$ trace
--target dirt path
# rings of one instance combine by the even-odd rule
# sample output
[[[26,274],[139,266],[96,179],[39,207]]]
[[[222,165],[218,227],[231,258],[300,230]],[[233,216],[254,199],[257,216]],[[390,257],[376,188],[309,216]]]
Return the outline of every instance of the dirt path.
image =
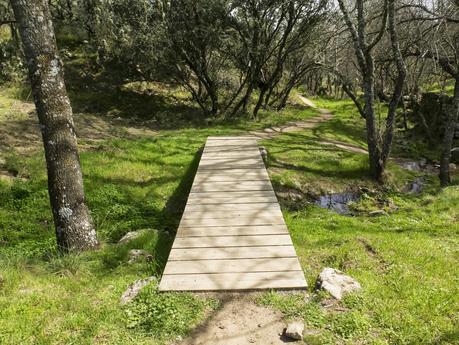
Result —
[[[296,132],[306,129],[312,129],[316,127],[322,122],[330,120],[334,115],[326,109],[320,109],[310,100],[303,96],[298,95],[299,99],[307,106],[319,110],[319,115],[310,119],[306,120],[290,122],[282,126],[268,127],[262,130],[248,132],[252,135],[260,139],[271,139],[281,134]],[[350,152],[366,154],[367,150],[359,146],[339,141],[320,138],[317,142],[319,144],[333,146]]]
[[[209,316],[208,320],[194,330],[180,345],[250,345],[254,344],[263,345],[282,345],[292,341],[282,335],[283,331],[286,326],[281,313],[277,311],[257,305],[254,300],[258,294],[243,293],[241,294],[228,294],[217,296],[221,302],[221,308]]]

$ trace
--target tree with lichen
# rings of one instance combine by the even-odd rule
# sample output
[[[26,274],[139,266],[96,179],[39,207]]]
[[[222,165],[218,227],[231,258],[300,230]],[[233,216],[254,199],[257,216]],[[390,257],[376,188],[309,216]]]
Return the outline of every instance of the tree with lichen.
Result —
[[[405,62],[400,48],[397,28],[398,22],[395,0],[386,0],[371,2],[360,0],[351,1],[354,6],[350,7],[345,0],[337,0],[347,31],[351,38],[355,57],[355,61],[361,81],[361,89],[363,97],[363,107],[355,95],[351,97],[366,123],[367,141],[369,156],[370,173],[373,179],[382,182],[383,180],[385,167],[389,157],[393,140],[396,111],[402,97],[407,72]],[[375,50],[387,35],[390,46],[389,53],[395,67],[394,85],[392,94],[388,103],[387,114],[382,131],[379,127],[375,104],[376,99],[375,56]],[[379,27],[375,30],[371,24],[371,11],[375,5],[379,5],[380,19]],[[348,94],[351,89],[347,87]]]
[[[50,12],[47,0],[11,0],[12,5],[22,41],[35,103],[43,139],[48,176],[48,188],[50,200],[56,231],[57,243],[60,250],[65,251],[77,251],[95,248],[98,244],[94,225],[88,208],[85,203],[83,181],[71,108],[64,81],[63,65],[58,53]]]

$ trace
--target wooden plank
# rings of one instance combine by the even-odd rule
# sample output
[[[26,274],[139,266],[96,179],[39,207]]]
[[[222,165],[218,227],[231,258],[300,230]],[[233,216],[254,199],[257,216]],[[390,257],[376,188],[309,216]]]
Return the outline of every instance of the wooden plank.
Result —
[[[192,187],[191,191],[192,193],[215,192],[224,192],[247,191],[271,191],[273,186],[268,182],[259,182],[253,181],[255,182],[241,183],[231,183],[227,184],[217,183],[197,184]]]
[[[222,175],[211,175],[207,176],[198,176],[194,179],[194,183],[199,184],[203,183],[218,182],[247,182],[251,181],[266,182],[270,182],[269,178],[268,176],[258,175],[245,176],[241,175],[242,176]]]
[[[301,271],[301,267],[298,262],[297,258],[276,258],[276,260],[268,259],[241,259],[219,260],[205,260],[183,261],[171,261],[166,268],[163,274],[165,275],[178,274],[189,274],[196,273],[200,274],[205,273],[232,273],[255,272],[284,271]]]
[[[194,219],[182,219],[180,223],[180,227],[204,227],[227,226],[257,225],[282,224],[284,223],[282,216],[276,215],[269,215],[267,216],[259,216],[255,217],[247,216],[239,216],[234,218],[214,219],[216,218]]]
[[[257,140],[257,137],[249,135],[244,135],[240,136],[209,136],[208,139],[209,141],[214,140],[233,140],[248,139]]]
[[[257,235],[288,234],[288,230],[285,224],[280,224],[276,225],[265,225],[243,226],[234,226],[230,227],[226,226],[208,227],[191,227],[183,228],[179,227],[177,231],[176,238],[183,237],[196,237],[219,236],[234,236]]]
[[[278,272],[261,272],[239,273],[201,274],[168,275],[166,279],[162,281],[159,287],[160,291],[201,291],[224,290],[253,290],[270,288],[287,289],[303,289],[307,288],[302,271],[290,271],[288,272],[280,271]]]
[[[246,191],[224,192],[218,192],[196,193],[189,193],[188,200],[192,199],[211,198],[226,198],[230,197],[237,201],[239,198],[256,197],[271,197],[276,195],[272,190],[268,191]]]
[[[244,165],[251,164],[262,163],[262,160],[260,158],[244,157],[220,157],[222,158],[207,159],[201,160],[199,166],[203,166],[221,164],[232,164],[236,166],[237,164]]]
[[[175,248],[173,247],[169,256],[169,260],[173,261],[182,260],[209,260],[211,259],[216,260],[220,259],[261,258],[297,257],[295,251],[292,245],[288,245],[284,246],[276,246],[254,247],[240,247],[218,248],[209,248],[205,250],[198,248]]]
[[[236,141],[226,142],[220,141],[216,142],[212,142],[206,143],[206,147],[210,149],[213,148],[219,148],[223,147],[227,148],[231,147],[240,149],[243,148],[254,148],[255,146],[251,141],[247,141],[243,140],[238,141],[234,140]]]
[[[276,209],[281,210],[277,202],[261,202],[259,203],[238,203],[208,204],[186,204],[185,212],[189,212],[200,211],[205,212],[222,211],[226,211],[231,210],[229,211],[250,210],[259,210]]]
[[[199,166],[198,171],[209,170],[224,170],[240,168],[243,169],[255,169],[264,168],[264,164],[261,162],[242,162],[242,161],[238,163],[228,162],[212,162],[208,164],[204,161],[203,164]]]
[[[185,211],[182,216],[182,220],[203,219],[222,219],[223,223],[225,218],[245,218],[268,217],[272,216],[277,217],[282,217],[282,212],[278,209],[270,208],[272,209],[252,210],[235,210],[227,211],[229,210],[217,211]]]
[[[250,177],[250,178],[262,176],[263,177],[270,177],[267,173],[265,168],[260,168],[258,169],[251,170],[245,169],[234,169],[226,171],[202,171],[197,175],[195,175],[199,178],[215,177],[216,176],[220,177],[223,176],[232,176],[240,178],[246,178]]]
[[[217,198],[210,197],[206,197],[202,193],[197,193],[197,195],[202,195],[202,198],[189,198],[187,204],[190,205],[204,205],[227,204],[233,204],[238,203],[245,204],[249,203],[272,202],[277,202],[277,199],[275,195],[270,196],[261,196],[249,197],[251,196],[234,198],[230,196],[224,197],[215,197]]]
[[[272,186],[269,180],[256,180],[252,181],[195,181],[191,189],[200,187],[205,188],[207,188],[215,186],[220,187],[227,187],[231,188],[238,187],[255,187],[253,186],[269,187],[271,188]]]
[[[218,174],[215,173],[211,174],[200,174],[195,176],[194,183],[211,182],[234,182],[257,181],[270,181],[268,175],[262,174]]]
[[[263,165],[263,167],[254,169],[243,169],[235,167],[232,169],[228,171],[221,172],[207,171],[200,172],[199,174],[205,176],[211,175],[214,176],[222,174],[234,176],[240,175],[244,176],[245,175],[265,175],[269,176],[267,173],[266,169]]]
[[[265,167],[263,163],[255,163],[253,164],[238,165],[234,164],[224,164],[209,166],[199,166],[197,172],[198,173],[213,173],[234,174],[234,170],[238,171],[239,172],[245,173],[253,171],[256,171],[265,169]],[[229,171],[218,172],[214,172],[210,170],[227,170]]]
[[[208,248],[227,247],[256,246],[267,246],[288,245],[292,245],[292,242],[288,233],[281,235],[266,235],[244,236],[233,236],[211,237],[184,237],[176,238],[174,242],[174,248]]]
[[[243,151],[208,151],[210,152],[203,151],[201,158],[202,159],[226,158],[241,157],[247,157],[259,159],[260,157],[260,151],[257,149],[247,149]]]

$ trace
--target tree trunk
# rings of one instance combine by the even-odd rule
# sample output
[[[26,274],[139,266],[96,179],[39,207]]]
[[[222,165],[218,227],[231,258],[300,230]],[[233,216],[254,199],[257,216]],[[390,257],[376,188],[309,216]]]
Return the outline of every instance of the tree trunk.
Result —
[[[447,122],[445,126],[445,130],[444,135],[440,160],[440,174],[439,174],[441,186],[447,186],[451,184],[451,180],[449,168],[450,163],[451,151],[453,143],[456,126],[459,116],[459,75],[456,75],[455,82],[455,87],[454,91],[453,104],[451,108],[448,112]]]
[[[396,19],[395,0],[389,0],[389,4],[388,19],[389,23],[388,28],[389,29],[391,45],[398,72],[392,97],[389,103],[384,135],[382,148],[381,159],[384,167],[390,155],[394,134],[394,126],[396,118],[396,112],[402,98],[407,72],[403,56],[400,49],[396,27]]]
[[[363,83],[364,98],[365,104],[364,109],[366,125],[369,160],[370,174],[374,180],[382,182],[384,171],[384,164],[381,158],[381,150],[379,146],[379,140],[374,109],[374,84],[372,72],[366,72],[370,75],[366,77],[367,81]]]
[[[55,226],[58,247],[64,251],[77,251],[93,248],[97,246],[96,232],[88,209],[84,200],[84,189],[70,102],[65,88],[63,66],[58,54],[51,17],[47,0],[12,0],[13,9],[19,25],[19,30],[22,40],[36,107],[43,139],[48,175],[48,188]]]
[[[264,100],[265,94],[267,90],[268,89],[264,86],[260,88],[260,93],[258,99],[258,100],[253,111],[253,118],[256,119],[258,114],[258,112],[261,107]]]

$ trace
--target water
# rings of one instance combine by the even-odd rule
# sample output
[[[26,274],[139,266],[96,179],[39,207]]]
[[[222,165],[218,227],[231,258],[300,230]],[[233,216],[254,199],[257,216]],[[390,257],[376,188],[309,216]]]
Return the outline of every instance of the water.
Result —
[[[415,194],[419,194],[423,191],[425,184],[425,180],[421,177],[417,177],[410,183],[406,186],[405,191],[409,193]]]
[[[403,168],[411,171],[420,172],[423,170],[423,167],[420,162],[412,161],[408,161],[404,162],[400,162],[399,165]]]
[[[353,192],[345,192],[343,193],[336,193],[326,194],[319,197],[315,203],[320,207],[328,209],[337,212],[338,214],[347,215],[351,213],[348,204],[351,202],[360,200],[360,194]]]

